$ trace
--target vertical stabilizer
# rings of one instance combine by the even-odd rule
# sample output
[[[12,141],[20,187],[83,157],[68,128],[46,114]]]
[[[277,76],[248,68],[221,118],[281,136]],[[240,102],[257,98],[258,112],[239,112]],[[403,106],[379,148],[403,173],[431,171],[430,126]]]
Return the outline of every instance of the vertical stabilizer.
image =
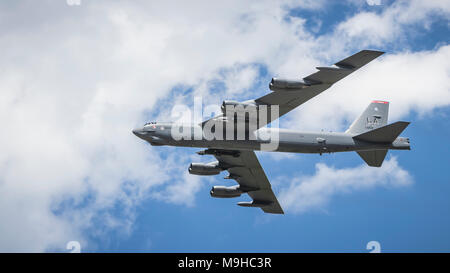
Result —
[[[346,132],[347,133],[356,134],[360,134],[371,130],[376,129],[387,124],[388,115],[389,107],[389,102],[376,100],[372,101],[366,109],[357,120],[355,120]]]

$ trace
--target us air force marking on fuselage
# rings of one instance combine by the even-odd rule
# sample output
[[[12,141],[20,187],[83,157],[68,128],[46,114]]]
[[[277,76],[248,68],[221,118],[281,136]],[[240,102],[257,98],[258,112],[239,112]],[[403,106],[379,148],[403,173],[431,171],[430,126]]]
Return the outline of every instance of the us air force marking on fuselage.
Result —
[[[384,53],[379,51],[363,50],[338,62],[331,67],[317,67],[318,71],[302,79],[289,80],[273,78],[268,87],[273,91],[259,98],[242,102],[225,100],[221,106],[206,106],[204,111],[194,111],[202,106],[201,98],[195,98],[193,116],[188,107],[177,105],[172,112],[173,116],[189,122],[150,122],[139,128],[133,130],[134,134],[154,146],[167,145],[171,146],[204,148],[197,154],[214,156],[216,160],[209,163],[191,163],[188,169],[190,174],[201,175],[217,175],[224,171],[230,173],[223,178],[235,180],[238,184],[231,186],[214,186],[210,191],[211,197],[224,198],[232,198],[247,194],[251,197],[251,201],[237,202],[240,206],[261,208],[264,212],[280,214],[284,213],[256,156],[255,151],[289,152],[294,153],[314,153],[318,154],[354,151],[371,167],[381,167],[388,150],[410,150],[409,138],[398,136],[410,123],[401,121],[387,125],[389,103],[381,100],[373,100],[366,109],[350,126],[345,132],[305,132],[283,129],[278,127],[278,118],[289,112],[327,89],[337,82]],[[209,115],[215,113],[214,117],[202,121],[205,112]]]

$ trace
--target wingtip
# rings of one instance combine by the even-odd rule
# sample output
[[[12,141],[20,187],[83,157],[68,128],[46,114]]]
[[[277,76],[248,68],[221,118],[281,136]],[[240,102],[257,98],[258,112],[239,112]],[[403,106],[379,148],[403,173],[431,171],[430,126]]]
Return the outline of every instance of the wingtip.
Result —
[[[363,50],[363,52],[371,53],[379,56],[384,54],[385,53],[387,52],[375,50],[371,50],[365,49],[367,50]]]
[[[401,123],[405,124],[407,126],[412,122],[406,121],[398,121]]]

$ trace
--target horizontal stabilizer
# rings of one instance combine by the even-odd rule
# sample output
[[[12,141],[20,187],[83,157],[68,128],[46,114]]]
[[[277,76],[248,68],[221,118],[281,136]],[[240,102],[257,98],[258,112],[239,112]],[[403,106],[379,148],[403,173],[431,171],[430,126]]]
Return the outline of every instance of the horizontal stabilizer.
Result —
[[[379,167],[382,165],[382,161],[383,162],[388,150],[384,150],[364,151],[359,151],[357,152],[360,157],[370,166],[375,167]]]
[[[409,122],[400,121],[387,125],[383,126],[373,130],[357,135],[353,137],[355,139],[369,142],[386,143],[390,143],[394,141],[400,134],[409,124]]]

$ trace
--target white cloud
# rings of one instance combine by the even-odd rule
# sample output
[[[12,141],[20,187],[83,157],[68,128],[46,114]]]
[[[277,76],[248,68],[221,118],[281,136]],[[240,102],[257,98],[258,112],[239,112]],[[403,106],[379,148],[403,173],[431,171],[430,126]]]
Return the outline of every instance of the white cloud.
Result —
[[[419,0],[403,0],[393,2],[391,5],[387,6],[379,13],[372,11],[367,11],[361,12],[339,24],[336,29],[335,35],[340,37],[344,41],[351,43],[357,42],[359,46],[365,47],[369,45],[381,46],[385,43],[399,43],[405,36],[405,32],[417,31],[414,28],[423,27],[429,28],[432,22],[440,18],[447,18],[450,14],[450,6],[446,0],[421,1]],[[407,43],[402,42],[401,45],[407,45]],[[371,2],[375,4],[376,0]],[[348,43],[344,46],[350,46]]]
[[[341,37],[332,33],[318,38],[305,29],[303,18],[285,19],[288,9],[298,6],[310,9],[318,9],[323,1],[256,1],[252,2],[234,1],[159,2],[85,1],[79,6],[69,6],[63,1],[29,1],[25,4],[9,1],[0,3],[0,49],[2,56],[0,79],[0,122],[2,126],[0,145],[0,251],[44,251],[50,249],[64,249],[66,242],[73,240],[83,241],[83,248],[88,242],[84,232],[95,224],[102,226],[97,230],[122,229],[130,233],[135,218],[134,207],[147,197],[173,203],[194,206],[196,193],[201,189],[200,179],[190,176],[179,177],[185,173],[191,158],[183,156],[161,156],[159,151],[167,152],[166,147],[151,148],[131,134],[131,129],[146,121],[150,112],[161,108],[160,116],[177,101],[191,100],[190,95],[177,95],[167,100],[171,89],[180,85],[194,88],[193,95],[203,95],[206,103],[217,100],[217,94],[209,94],[208,82],[217,78],[224,82],[226,90],[223,99],[237,99],[250,93],[241,93],[242,88],[261,95],[269,90],[251,90],[256,74],[255,64],[265,65],[271,74],[290,76],[308,75],[321,62],[342,57],[359,47],[355,42],[364,36],[365,31],[353,30],[344,22],[338,30],[347,34]],[[435,52],[414,53],[388,57],[376,64],[392,70],[395,64],[412,66],[427,60],[427,71],[415,70],[414,84],[421,86],[419,72],[426,72],[434,89],[432,95],[446,98],[448,91],[441,82],[448,79],[447,67],[437,59],[448,57],[448,48],[443,46]],[[324,125],[335,129],[360,108],[359,101],[346,106],[343,102],[355,94],[348,94],[327,104],[330,111],[347,110]],[[419,87],[414,89],[414,94],[395,116],[401,116],[411,109],[429,111],[435,107],[449,104],[444,100],[437,104],[437,99],[419,100]],[[385,74],[357,71],[364,81],[358,83],[370,92],[376,92],[367,86],[377,76]],[[123,209],[123,218],[111,216],[110,209],[119,204]],[[316,99],[315,106],[322,109],[328,95],[339,92],[335,91]],[[318,121],[327,116],[308,104],[303,109],[319,114]],[[408,96],[403,86],[397,85],[398,99]],[[384,41],[393,35],[381,32],[374,38]],[[382,84],[394,86],[398,78],[387,78]],[[402,73],[401,82],[406,85],[409,73]],[[420,18],[425,20],[433,14],[428,12]],[[439,6],[439,2],[428,2],[434,6]],[[359,76],[347,81],[355,82]]]
[[[153,191],[151,195],[155,199],[170,203],[192,207],[195,205],[195,194],[201,189],[202,185],[207,185],[208,177],[200,177],[192,175],[187,171],[188,167],[191,162],[200,162],[199,156],[191,155],[187,156],[180,154],[177,156],[171,156],[164,162],[170,165],[170,171],[175,174],[171,179],[171,183],[162,190]]]
[[[339,169],[334,168],[321,163],[316,164],[316,173],[311,176],[306,176],[295,178],[291,181],[290,186],[281,190],[279,197],[280,202],[287,212],[300,213],[316,209],[324,209],[333,195],[346,194],[361,190],[367,190],[378,186],[387,187],[402,187],[410,185],[413,181],[411,175],[405,170],[399,166],[396,157],[390,159],[385,161],[381,168],[376,168],[370,167],[365,164],[353,168]]]
[[[238,19],[233,7],[222,7],[229,11],[224,13],[221,7],[199,3],[215,15],[208,25],[200,18],[205,9],[192,8],[191,2],[180,8],[184,16],[174,13],[171,5],[159,7],[148,14],[142,12],[142,8],[126,4],[119,5],[96,1],[84,3],[76,9],[64,6],[61,11],[65,17],[62,22],[40,14],[32,16],[22,33],[16,30],[12,21],[10,30],[2,38],[1,46],[6,58],[2,64],[0,104],[0,121],[4,123],[0,159],[1,218],[9,225],[1,225],[0,251],[39,251],[64,248],[68,240],[83,240],[82,231],[98,221],[105,228],[119,228],[129,233],[134,216],[133,208],[144,198],[151,197],[173,203],[193,206],[195,194],[200,188],[199,178],[186,175],[189,158],[171,157],[164,159],[159,156],[159,148],[150,147],[131,134],[131,129],[145,120],[141,112],[148,110],[176,84],[198,84],[200,79],[214,79],[221,67],[232,67],[225,75],[228,89],[235,93],[249,85],[256,75],[253,67],[246,65],[233,70],[234,64],[244,61],[249,50],[239,45],[243,50],[242,55],[232,56],[237,47],[236,39],[247,36]],[[107,211],[118,204],[128,212],[118,221]],[[220,59],[217,51],[225,52]],[[46,24],[35,23],[47,20]],[[184,179],[178,179],[184,172]],[[53,210],[61,211],[56,215]]]
[[[229,92],[225,95],[231,96],[237,93],[242,92],[251,87],[254,83],[258,74],[257,68],[253,66],[248,66],[244,67],[234,68],[232,70],[225,74],[225,80],[226,87]]]
[[[371,6],[381,5],[381,0],[366,0],[366,3]]]

